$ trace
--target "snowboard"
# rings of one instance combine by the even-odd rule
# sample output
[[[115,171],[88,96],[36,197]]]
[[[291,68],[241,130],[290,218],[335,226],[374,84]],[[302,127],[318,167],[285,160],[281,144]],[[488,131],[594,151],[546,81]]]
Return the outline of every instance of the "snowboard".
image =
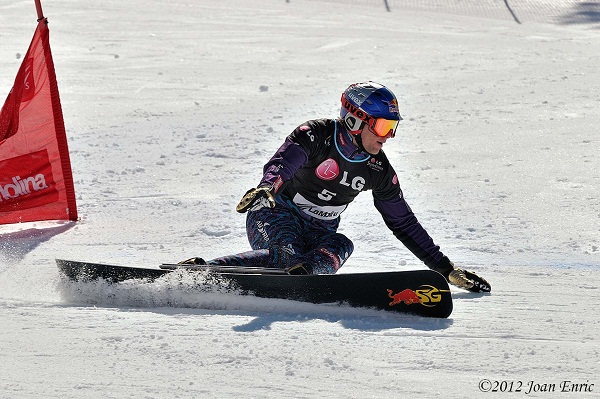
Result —
[[[451,314],[453,307],[451,293],[446,279],[440,274],[431,270],[420,270],[362,273],[347,273],[327,275],[289,275],[284,270],[254,267],[220,266],[205,266],[170,264],[164,264],[157,268],[140,267],[136,265],[124,266],[56,259],[58,269],[71,281],[88,281],[102,279],[113,284],[132,279],[141,279],[152,281],[163,277],[177,270],[182,270],[186,273],[210,273],[221,279],[229,280],[232,287],[247,295],[254,295],[258,297],[284,299],[315,303],[342,303],[354,307],[366,307],[411,314],[427,317],[447,318]]]

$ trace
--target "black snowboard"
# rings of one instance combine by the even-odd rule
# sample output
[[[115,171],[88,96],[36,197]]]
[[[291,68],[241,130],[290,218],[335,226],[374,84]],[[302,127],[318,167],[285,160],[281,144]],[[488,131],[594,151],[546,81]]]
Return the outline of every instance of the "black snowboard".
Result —
[[[160,269],[129,266],[119,266],[56,259],[57,264],[61,272],[73,281],[87,281],[101,278],[113,283],[131,279],[143,279],[154,280],[183,267],[189,273],[208,272],[217,274],[223,278],[231,281],[232,285],[246,294],[269,298],[278,298],[316,303],[345,303],[354,307],[370,307],[429,317],[447,318],[451,313],[453,308],[451,295],[448,284],[443,276],[435,271],[423,270],[389,272],[353,273],[326,275],[290,275],[278,270],[261,268],[213,267],[170,265],[162,265]]]

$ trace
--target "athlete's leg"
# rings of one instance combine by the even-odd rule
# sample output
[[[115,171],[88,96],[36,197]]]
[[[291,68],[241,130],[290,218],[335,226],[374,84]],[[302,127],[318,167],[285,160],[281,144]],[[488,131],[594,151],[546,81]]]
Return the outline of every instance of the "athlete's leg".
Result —
[[[252,248],[256,250],[263,249],[268,249],[270,254],[269,267],[285,268],[295,263],[298,256],[303,250],[302,227],[302,222],[299,216],[287,207],[278,204],[275,208],[263,208],[253,212],[249,212],[246,221],[246,229],[249,242]]]
[[[221,265],[244,266],[256,266],[269,267],[268,263],[270,258],[270,254],[269,250],[266,249],[262,250],[254,250],[242,253],[231,255],[224,256],[206,261],[206,264],[211,265]]]
[[[247,213],[246,228],[249,242],[253,250],[238,254],[221,257],[207,261],[207,264],[220,265],[255,266],[285,268],[292,264],[297,263],[298,254],[302,252],[303,241],[301,235],[301,224],[297,215],[286,208],[279,205],[274,208],[263,208],[256,211],[251,211]]]
[[[352,253],[354,248],[352,241],[342,234],[324,229],[314,229],[306,232],[305,239],[306,248],[311,248],[302,254],[303,260],[311,266],[313,274],[331,274],[336,273],[349,257]]]
[[[341,267],[351,254],[354,248],[352,241],[342,234],[336,232],[339,221],[325,222],[305,219],[289,208],[279,204],[274,208],[262,208],[256,211],[248,212],[246,223],[248,239],[253,250],[238,254],[218,258],[207,261],[208,264],[219,265],[258,266],[281,268],[286,268],[301,263],[309,265],[313,274],[334,274]]]

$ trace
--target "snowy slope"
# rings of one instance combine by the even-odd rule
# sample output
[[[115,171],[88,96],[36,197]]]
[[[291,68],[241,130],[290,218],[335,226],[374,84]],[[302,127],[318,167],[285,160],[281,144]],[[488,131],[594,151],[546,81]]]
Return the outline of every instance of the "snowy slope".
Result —
[[[596,311],[600,301],[600,182],[597,128],[600,124],[600,46],[596,2],[548,1],[510,3],[524,22],[517,25],[501,2],[496,1],[484,12],[467,2],[449,0],[433,2],[390,1],[391,13],[379,2],[357,1],[132,1],[76,2],[46,0],[43,8],[50,21],[51,41],[70,148],[81,221],[75,224],[35,223],[24,226],[0,226],[0,398],[151,398],[232,397],[272,398],[486,397],[479,389],[480,380],[522,382],[521,392],[503,393],[503,397],[522,397],[530,387],[556,392],[533,392],[526,397],[600,397],[600,325]],[[247,249],[243,217],[233,210],[239,198],[259,180],[262,166],[293,128],[309,118],[337,116],[340,94],[349,83],[370,79],[384,83],[398,95],[404,120],[396,139],[387,142],[385,150],[398,172],[405,196],[421,221],[450,259],[487,277],[495,292],[480,296],[455,290],[455,310],[449,320],[430,320],[366,310],[190,291],[173,281],[112,287],[101,284],[68,285],[58,279],[54,258],[153,265],[199,255],[208,258]],[[356,250],[341,272],[424,268],[387,230],[365,193],[344,213],[341,231],[355,241]],[[7,94],[36,26],[33,2],[0,2],[0,99]],[[560,393],[562,382],[593,385],[590,392]]]

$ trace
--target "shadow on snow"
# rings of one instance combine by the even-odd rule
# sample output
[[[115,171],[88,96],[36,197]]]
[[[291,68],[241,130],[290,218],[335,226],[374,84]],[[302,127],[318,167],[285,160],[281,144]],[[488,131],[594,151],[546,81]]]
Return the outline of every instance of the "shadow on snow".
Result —
[[[41,228],[31,228],[0,234],[0,259],[10,262],[19,262],[30,252],[44,242],[49,240],[53,237],[66,231],[75,226],[76,222],[65,222],[56,226]]]
[[[600,3],[596,2],[583,2],[577,4],[566,14],[559,17],[558,18],[557,22],[562,25],[581,24],[591,24],[600,23]]]

